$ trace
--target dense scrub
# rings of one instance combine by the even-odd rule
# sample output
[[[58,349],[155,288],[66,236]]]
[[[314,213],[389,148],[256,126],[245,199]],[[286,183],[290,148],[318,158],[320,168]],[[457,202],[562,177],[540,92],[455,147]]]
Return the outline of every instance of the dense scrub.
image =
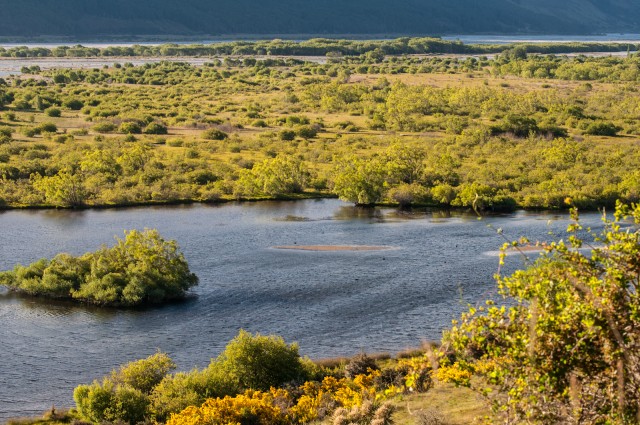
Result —
[[[567,197],[583,209],[615,204],[615,200],[636,201],[640,194],[638,135],[640,131],[638,108],[640,93],[632,82],[638,79],[638,58],[536,57],[514,48],[497,58],[405,58],[371,54],[350,58],[333,57],[328,64],[306,63],[289,59],[226,58],[200,66],[166,62],[136,66],[128,64],[99,69],[42,71],[36,68],[24,69],[29,73],[0,85],[4,111],[0,116],[0,205],[74,207],[334,195],[359,204],[435,205],[484,209],[563,208]],[[538,70],[551,63],[544,76]]]
[[[286,344],[281,337],[256,335],[241,331],[239,335],[229,343],[221,355],[214,359],[207,368],[188,372],[169,373],[176,366],[166,354],[158,353],[146,359],[130,363],[99,381],[77,387],[74,393],[78,413],[84,419],[96,423],[107,421],[131,423],[153,420],[167,424],[250,423],[279,424],[307,423],[335,415],[366,419],[379,418],[384,425],[390,423],[391,410],[383,401],[402,393],[427,391],[433,385],[430,376],[431,364],[426,356],[400,360],[381,369],[371,358],[368,364],[372,366],[347,375],[340,367],[323,367],[299,356],[297,344]]]
[[[0,47],[0,57],[69,57],[154,56],[165,57],[192,56],[249,55],[329,56],[341,55],[350,56],[367,55],[372,58],[380,54],[388,55],[446,53],[455,54],[480,54],[499,53],[509,50],[513,46],[506,44],[464,44],[459,41],[450,41],[435,37],[416,38],[404,37],[391,40],[352,40],[321,38],[299,41],[288,40],[240,41],[205,44],[175,44],[93,47],[86,47],[81,45],[69,46],[59,46],[54,48],[21,46],[6,48]],[[629,50],[638,50],[638,45],[626,43],[566,42],[564,43],[518,43],[517,45],[530,53],[553,54],[584,52],[617,52]]]
[[[191,272],[183,255],[179,252],[176,242],[163,240],[155,229],[141,232],[133,230],[125,233],[125,239],[118,239],[114,248],[103,247],[95,252],[76,257],[69,254],[58,254],[52,260],[42,259],[27,266],[17,265],[13,271],[0,272],[0,285],[6,286],[11,290],[31,295],[61,299],[71,299],[104,306],[131,306],[161,303],[183,298],[189,288],[197,284],[197,277]]]

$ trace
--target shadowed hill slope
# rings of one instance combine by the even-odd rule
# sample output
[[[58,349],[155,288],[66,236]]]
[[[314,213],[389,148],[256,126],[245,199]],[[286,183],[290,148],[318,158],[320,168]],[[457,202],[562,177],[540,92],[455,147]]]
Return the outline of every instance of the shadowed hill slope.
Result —
[[[519,33],[583,34],[605,32],[640,32],[640,9],[634,0],[488,0],[481,2],[473,0],[323,0],[186,0],[179,2],[171,0],[33,0],[0,0],[0,36],[53,36],[90,37],[132,35],[192,35],[275,34],[432,34]]]

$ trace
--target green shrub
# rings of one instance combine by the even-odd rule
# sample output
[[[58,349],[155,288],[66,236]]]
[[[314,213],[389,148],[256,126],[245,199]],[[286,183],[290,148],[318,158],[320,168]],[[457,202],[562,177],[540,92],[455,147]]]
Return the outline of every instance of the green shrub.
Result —
[[[279,132],[279,136],[280,140],[286,141],[290,141],[294,140],[296,136],[296,132],[292,130],[282,130]]]
[[[119,128],[119,132],[125,134],[141,134],[142,130],[140,124],[136,122],[128,122],[128,121],[120,124]]]
[[[305,138],[303,139],[308,139],[316,137],[317,133],[318,132],[316,128],[312,126],[301,126],[297,128],[295,133],[300,137]]]
[[[62,105],[67,108],[73,110],[80,110],[84,107],[84,103],[80,100],[76,99],[68,99],[63,102]]]
[[[534,262],[508,276],[496,275],[498,300],[479,303],[461,316],[452,328],[444,333],[443,342],[447,355],[442,357],[438,377],[474,388],[490,400],[496,413],[500,412],[505,422],[550,424],[571,423],[594,423],[626,424],[638,423],[640,408],[636,402],[640,380],[637,344],[640,326],[640,317],[634,313],[640,306],[637,290],[640,250],[640,205],[624,205],[618,202],[612,219],[603,218],[604,226],[597,232],[583,226],[574,210],[564,238],[547,246]],[[507,252],[507,247],[528,246],[526,241],[504,244],[501,260]],[[475,376],[473,385],[469,379],[472,372]],[[458,379],[467,374],[467,383]],[[489,394],[485,390],[488,385],[493,389]]]
[[[42,123],[36,127],[36,131],[39,133],[53,133],[57,132],[58,128],[57,127],[54,123]]]
[[[538,133],[539,129],[535,119],[528,117],[510,114],[506,116],[503,122],[500,126],[496,126],[491,129],[493,134],[510,133],[517,137],[526,137],[531,133]]]
[[[0,126],[0,136],[4,136],[10,138],[12,135],[14,131],[15,130],[11,127],[2,126],[1,128]]]
[[[162,422],[167,420],[171,413],[178,413],[188,406],[199,406],[208,398],[232,396],[240,392],[234,381],[228,377],[222,369],[218,368],[214,365],[202,370],[196,370],[186,373],[179,373],[166,376],[153,390],[151,397],[151,411],[154,419]]]
[[[250,389],[267,391],[272,387],[279,387],[286,383],[304,378],[304,368],[299,355],[297,344],[288,345],[282,338],[274,335],[268,336],[257,334],[253,335],[241,329],[239,334],[227,345],[224,351],[215,362],[213,367],[220,367],[231,377],[236,381],[241,389]]]
[[[155,122],[150,122],[145,128],[143,132],[146,134],[160,135],[164,135],[168,134],[168,129],[166,128],[168,127],[163,124]]]
[[[175,147],[181,147],[184,145],[184,141],[180,139],[171,139],[166,142],[166,143],[168,146]]]
[[[50,107],[44,110],[44,114],[50,117],[60,117],[61,115],[61,111],[59,108],[55,107]]]
[[[35,128],[31,127],[22,127],[20,130],[20,131],[24,136],[29,137],[33,137],[37,134],[39,133]]]
[[[616,136],[619,131],[620,131],[620,127],[608,122],[596,122],[589,124],[585,131],[585,134],[603,136],[612,136],[610,137]]]
[[[220,130],[216,129],[207,129],[209,130],[205,130],[202,134],[202,138],[208,140],[220,140],[218,141],[224,140],[228,138],[228,134]]]
[[[116,125],[114,123],[108,122],[100,122],[91,127],[93,131],[100,133],[107,133],[112,132],[116,129]]]
[[[209,183],[217,181],[219,178],[215,173],[209,170],[202,169],[200,170],[195,170],[192,172],[188,173],[187,178],[193,183],[199,185],[205,185]]]
[[[393,201],[398,203],[400,207],[407,207],[413,204],[419,204],[424,203],[429,200],[429,196],[430,194],[428,189],[421,185],[416,183],[408,184],[404,183],[389,190],[388,197]]]
[[[118,371],[113,371],[110,378],[115,382],[120,384],[129,386],[140,391],[145,394],[149,394],[165,377],[170,371],[176,368],[175,364],[167,354],[159,352],[147,358],[131,362],[126,365],[121,367]]]
[[[147,358],[130,363],[111,373],[111,377],[105,377],[101,382],[95,381],[90,385],[81,385],[75,388],[73,396],[78,412],[83,418],[93,422],[116,422],[121,421],[133,425],[146,420],[149,415],[150,400],[149,395],[153,389],[161,382],[169,371],[175,368],[175,364],[166,354],[157,353]]]

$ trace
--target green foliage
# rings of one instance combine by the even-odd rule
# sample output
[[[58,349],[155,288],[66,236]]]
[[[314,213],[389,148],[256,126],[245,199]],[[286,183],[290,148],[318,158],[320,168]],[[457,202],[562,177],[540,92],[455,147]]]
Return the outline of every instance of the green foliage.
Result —
[[[84,103],[83,101],[79,99],[72,98],[64,101],[63,101],[62,105],[67,108],[71,110],[76,110],[74,111],[80,110],[84,107]]]
[[[125,233],[125,240],[116,238],[117,244],[111,248],[104,247],[95,252],[76,257],[66,254],[59,254],[50,261],[44,259],[27,266],[16,266],[14,270],[0,273],[0,281],[11,290],[22,292],[32,295],[59,298],[68,298],[99,305],[130,306],[160,303],[182,298],[188,289],[197,284],[197,277],[190,272],[184,256],[179,252],[175,241],[164,241],[156,230],[146,230],[142,232],[133,230]],[[127,383],[134,386],[133,381]]]
[[[290,141],[294,140],[296,136],[296,132],[293,130],[289,130],[285,129],[280,131],[278,135],[279,135],[280,140],[285,141]]]
[[[492,128],[492,131],[497,134],[500,133],[511,133],[517,137],[526,137],[533,133],[534,134],[538,133],[539,128],[535,119],[528,117],[513,115],[509,114],[504,120],[501,126]]]
[[[595,122],[590,124],[585,131],[585,134],[604,136],[616,136],[620,128],[612,123],[602,122]]]
[[[59,46],[52,48],[20,46],[0,49],[0,57],[82,57],[145,56],[149,57],[255,55],[326,56],[339,64],[339,58],[352,57],[360,63],[373,64],[381,63],[386,55],[421,54],[445,53],[452,54],[493,54],[503,52],[500,59],[525,61],[526,57],[535,58],[531,53],[552,54],[583,52],[624,52],[628,49],[637,50],[637,44],[604,42],[571,42],[500,44],[464,44],[458,41],[432,37],[404,37],[390,40],[349,40],[330,38],[315,38],[301,41],[287,40],[270,40],[223,42],[207,44],[181,44],[114,46],[100,48],[80,46]],[[384,19],[389,14],[374,7],[379,12],[363,15],[366,19],[353,20],[350,14],[344,14],[342,24],[349,28],[341,33],[353,33],[354,25],[374,19],[369,29],[358,33],[378,33],[381,26],[389,25]],[[429,14],[429,18],[436,19],[435,23],[427,26],[442,28],[442,21],[456,22],[461,20],[461,16],[467,16],[467,21],[478,21],[478,9],[462,2],[449,10],[451,14],[449,19],[441,19],[438,14]],[[410,15],[409,21],[417,25],[412,31],[405,26],[391,32],[421,32],[425,26],[424,14],[416,13],[415,7],[407,9],[408,5],[399,5],[402,12]],[[514,22],[527,21],[541,16],[524,7],[519,9],[510,9],[521,14],[517,21],[509,14],[509,22],[503,22],[503,28],[512,27],[507,32],[515,33],[523,29],[522,23],[514,27]],[[602,23],[602,14],[593,14],[598,17],[588,25],[583,20],[586,15],[575,15],[572,10],[568,16],[579,21],[573,28],[575,33],[584,33]],[[290,17],[280,24],[287,30],[266,30],[265,34],[283,33],[298,34],[311,33],[308,21],[297,22],[298,30],[292,30]],[[56,70],[54,83],[62,84],[77,80],[77,76]],[[252,67],[261,62],[249,57],[240,60],[225,58],[226,64],[241,64],[247,67]],[[482,10],[489,14],[485,22],[494,23],[501,9],[494,4]],[[272,17],[268,22],[275,22],[273,16],[286,17],[285,10],[274,14],[272,5],[264,5],[271,13],[264,13]],[[218,10],[210,10],[215,16],[201,22],[215,22],[221,15]],[[620,30],[620,17],[624,14],[614,17],[612,29]],[[242,32],[249,33],[256,31],[254,22]],[[321,15],[331,8],[340,6],[336,4],[317,12]],[[17,26],[11,34],[15,35],[24,30]],[[95,34],[96,28],[92,25],[86,34]],[[555,33],[571,32],[564,26]],[[494,28],[476,32],[496,33]],[[63,16],[74,16],[76,10],[70,11]],[[557,7],[551,12],[543,12],[542,15],[559,12]],[[460,33],[460,28],[443,32]],[[104,35],[113,30],[113,26],[104,30]],[[77,16],[76,21],[92,21]],[[212,33],[212,27],[199,32]],[[184,13],[184,6],[173,14]],[[128,33],[135,33],[137,27],[133,26]],[[263,62],[277,62],[279,59],[268,59]],[[634,16],[636,9],[632,9],[628,16]],[[200,14],[205,8],[201,7],[196,14]],[[392,13],[398,13],[396,4]],[[317,33],[321,33],[326,28],[322,27]],[[238,12],[239,19],[245,16]],[[634,21],[628,28],[633,29]],[[397,22],[407,22],[406,18]]]
[[[318,131],[317,130],[314,126],[305,125],[297,128],[295,132],[299,137],[306,139],[310,139],[316,137]]]
[[[489,384],[499,390],[488,394],[508,421],[531,420],[541,423],[635,423],[640,407],[637,403],[637,389],[640,384],[640,360],[638,347],[640,323],[638,289],[640,246],[640,206],[618,204],[613,221],[605,220],[604,231],[594,235],[596,246],[578,235],[584,230],[577,218],[568,228],[568,244],[562,241],[544,246],[544,254],[534,264],[507,277],[498,277],[499,292],[506,298],[503,306],[489,301],[485,307],[472,308],[444,337],[445,348],[453,350],[456,357],[455,368],[462,372],[472,372],[485,379],[477,388],[487,394],[484,385]],[[631,228],[622,220],[629,215],[637,226]],[[591,252],[583,253],[582,248],[588,246]],[[516,250],[521,244],[512,243]],[[467,378],[466,385],[473,385]]]
[[[96,124],[91,127],[93,131],[95,131],[99,133],[107,133],[115,131],[116,127],[116,125],[110,122],[106,121],[105,122],[101,122]]]
[[[60,108],[52,107],[50,107],[44,110],[45,115],[49,116],[50,117],[59,117],[61,116],[61,112]]]
[[[129,363],[118,370],[112,372],[111,379],[115,382],[125,385],[140,391],[145,394],[150,394],[153,389],[158,385],[171,370],[175,369],[176,365],[166,354],[159,352],[147,358]]]
[[[208,368],[201,370],[196,369],[186,373],[182,372],[166,376],[153,390],[151,397],[151,408],[152,416],[157,420],[162,422],[167,420],[171,413],[177,413],[190,406],[196,406],[201,404],[207,399],[234,395],[240,392],[236,382],[227,375],[226,371],[214,362]]]
[[[0,87],[0,110],[2,110],[5,104],[8,103],[9,103],[8,100],[6,92],[4,88]]]
[[[32,179],[33,187],[44,194],[47,201],[55,206],[68,207],[78,207],[83,205],[87,197],[87,193],[83,182],[84,180],[82,175],[65,168],[59,171],[56,175],[43,177],[39,174],[33,174]]]
[[[216,140],[220,141],[225,140],[228,138],[228,134],[220,130],[214,128],[204,131],[202,134],[202,138],[208,140]]]
[[[131,122],[127,121],[120,124],[119,128],[119,132],[126,134],[140,134],[142,133],[142,129],[139,123],[135,122]]]
[[[401,209],[416,204],[425,204],[431,200],[430,191],[425,187],[416,183],[409,184],[403,183],[390,189],[389,190],[387,196],[391,200],[398,204]]]
[[[243,191],[249,194],[256,193],[260,193],[270,195],[276,195],[296,193],[302,192],[306,186],[308,178],[308,173],[303,163],[298,159],[285,154],[278,154],[275,158],[267,159],[255,165],[250,172],[244,174],[240,181],[240,185],[244,186]]]
[[[14,129],[12,127],[4,126],[0,126],[0,136],[5,136],[3,137],[11,138],[12,134],[14,133]]]
[[[353,202],[359,205],[371,205],[381,200],[384,192],[384,186],[386,173],[383,165],[378,158],[366,159],[354,156],[346,156],[337,164],[334,173],[334,179],[333,192],[339,196],[342,200]]]
[[[214,367],[220,367],[234,380],[238,383],[239,388],[268,391],[270,387],[279,387],[286,383],[294,381],[304,380],[304,368],[299,355],[297,344],[286,344],[282,338],[274,335],[268,336],[257,334],[253,335],[241,329],[239,334],[228,344],[224,351],[218,358]]]
[[[43,123],[42,123],[35,128],[36,132],[36,134],[45,133],[54,133],[58,131],[57,125],[53,123],[47,122]]]
[[[163,135],[168,134],[168,130],[166,126],[161,123],[155,122],[151,122],[153,123],[149,123],[144,129],[143,132],[146,134]]]
[[[486,209],[539,208],[565,208],[564,199],[570,196],[580,208],[612,206],[617,198],[633,202],[639,191],[634,175],[640,155],[628,138],[604,139],[609,134],[640,135],[637,88],[624,82],[636,80],[638,58],[545,57],[531,54],[525,59],[392,56],[405,51],[436,51],[449,48],[450,41],[440,46],[431,39],[406,39],[359,43],[326,40],[233,46],[240,55],[260,46],[272,51],[294,48],[311,51],[324,48],[341,53],[340,64],[317,64],[276,58],[216,61],[202,65],[168,62],[89,69],[64,69],[37,71],[45,80],[23,80],[2,87],[13,102],[15,121],[4,121],[14,134],[2,136],[0,198],[6,206],[105,206],[272,198],[306,190],[331,191],[354,203],[428,204]],[[82,117],[72,113],[41,126],[33,107],[78,107],[82,102]],[[141,129],[141,136],[109,137],[123,122]],[[557,83],[553,79],[582,79],[592,75],[610,82],[585,84]],[[383,63],[374,64],[360,52],[379,49],[386,55]],[[207,52],[191,46],[164,47],[163,53]],[[172,129],[176,139],[165,140],[154,136],[165,131],[162,125]],[[527,47],[527,52],[551,51],[552,46]],[[52,85],[47,78],[62,75],[65,84]],[[281,155],[290,159],[288,164],[266,162]],[[131,47],[132,54],[141,54],[154,46]],[[60,48],[55,54],[74,54],[84,50]],[[269,127],[242,129],[259,120]],[[547,78],[545,85],[529,78]],[[506,83],[502,75],[515,75]],[[349,154],[358,161],[347,164]],[[38,142],[48,149],[32,148]],[[339,79],[353,76],[347,84]],[[114,55],[119,48],[106,50]]]
[[[102,382],[95,381],[90,385],[80,385],[74,389],[74,398],[79,414],[85,419],[93,422],[120,421],[131,424],[135,424],[144,421],[149,415],[150,400],[149,396],[152,389],[159,384],[167,373],[176,366],[167,355],[162,353],[157,353],[148,358],[127,364],[117,371],[113,371],[110,377],[105,377]]]

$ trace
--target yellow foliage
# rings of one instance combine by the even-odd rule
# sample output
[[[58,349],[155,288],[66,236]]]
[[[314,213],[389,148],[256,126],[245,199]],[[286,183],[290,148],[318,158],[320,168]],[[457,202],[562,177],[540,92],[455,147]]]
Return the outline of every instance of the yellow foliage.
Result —
[[[453,383],[457,385],[467,386],[470,384],[470,380],[472,376],[471,372],[462,368],[458,362],[457,362],[450,366],[446,366],[442,367],[437,370],[436,375],[437,379],[443,382]]]
[[[289,397],[285,390],[273,390],[268,393],[249,390],[242,394],[232,397],[209,399],[200,407],[189,407],[178,414],[172,414],[166,425],[202,425],[214,423],[234,425],[244,423],[249,419],[262,423],[267,423],[272,425],[287,424],[291,422],[279,406],[274,405],[274,400],[278,397]]]
[[[430,366],[426,358],[415,358],[401,361],[397,367],[404,373],[408,373],[404,378],[407,385],[393,385],[377,393],[375,380],[381,375],[381,371],[371,371],[367,374],[361,374],[351,379],[345,378],[325,377],[321,382],[309,381],[300,386],[301,394],[295,401],[286,390],[272,388],[269,392],[251,391],[232,397],[209,399],[200,407],[189,407],[179,414],[172,416],[166,425],[177,425],[234,424],[245,423],[248,419],[272,425],[288,423],[298,423],[303,424],[322,419],[338,408],[351,409],[361,407],[363,403],[390,398],[424,384],[425,375],[429,377]]]

